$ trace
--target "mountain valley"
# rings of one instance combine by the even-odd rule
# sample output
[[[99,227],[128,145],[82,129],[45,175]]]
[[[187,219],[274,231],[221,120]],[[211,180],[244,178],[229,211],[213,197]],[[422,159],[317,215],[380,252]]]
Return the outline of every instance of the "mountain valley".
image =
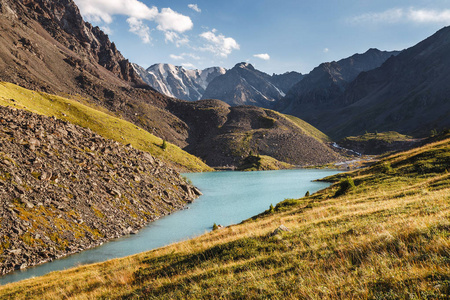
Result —
[[[271,59],[283,66],[272,53],[246,51],[246,45],[209,26],[190,27],[196,33],[187,38],[187,20],[200,19],[209,12],[189,3],[190,18],[169,8],[148,7],[140,1],[99,1],[106,9],[101,16],[87,12],[86,19],[96,24],[96,16],[106,26],[96,27],[84,19],[77,4],[90,5],[98,1],[52,0],[0,0],[0,276],[87,250],[123,236],[136,234],[151,222],[201,202],[202,192],[182,173],[238,170],[258,172],[219,172],[210,174],[257,174],[291,174],[293,168],[325,168],[334,176],[316,180],[330,183],[329,188],[312,190],[266,207],[260,196],[254,197],[268,209],[238,224],[224,227],[203,216],[205,227],[192,239],[128,257],[54,273],[0,287],[0,299],[112,299],[196,299],[209,298],[232,299],[446,299],[450,293],[450,221],[450,26],[443,28],[417,44],[401,51],[384,51],[373,48],[340,60],[322,63],[305,75],[294,71],[270,75],[254,67],[266,66]],[[147,38],[150,50],[158,40],[175,51],[164,54],[184,66],[154,62],[147,70],[126,58],[111,39],[118,37],[107,17],[114,9],[146,15],[143,19],[122,18],[136,38]],[[193,56],[178,47],[213,55],[215,60],[198,60],[198,65],[215,67],[190,70],[182,59]],[[231,213],[242,210],[247,197],[238,194],[229,201]],[[319,57],[333,57],[331,51],[305,43]],[[266,186],[242,180],[251,193]],[[277,39],[264,41],[276,46],[284,36],[274,27]],[[221,65],[229,56],[245,62]],[[226,183],[218,191],[235,189],[236,184]],[[240,28],[249,25],[247,18],[233,25]],[[222,22],[236,20],[221,15],[216,18]],[[147,9],[133,11],[133,3]],[[157,24],[153,30],[144,21]],[[271,30],[260,30],[268,38]],[[241,49],[240,57],[230,53]],[[304,186],[295,176],[295,185]]]

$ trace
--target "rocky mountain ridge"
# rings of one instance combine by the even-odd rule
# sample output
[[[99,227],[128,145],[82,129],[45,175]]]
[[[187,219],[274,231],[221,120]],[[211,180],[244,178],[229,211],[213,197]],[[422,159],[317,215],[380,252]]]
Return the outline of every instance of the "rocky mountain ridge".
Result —
[[[189,70],[182,67],[169,64],[157,64],[153,65],[146,70],[138,65],[133,64],[134,68],[140,75],[146,83],[160,92],[165,95],[188,101],[215,99],[221,100],[232,106],[243,105],[251,105],[269,108],[273,106],[275,102],[282,98],[291,87],[302,79],[303,75],[296,72],[287,72],[283,74],[278,74],[269,75],[256,69],[250,63],[238,63],[235,67],[229,70],[219,67],[213,67],[202,70]]]
[[[296,72],[289,72],[284,74],[271,76],[254,68],[251,64],[242,62],[237,64],[223,75],[217,77],[211,81],[201,99],[219,99],[233,106],[244,105],[251,105],[266,108],[272,108],[278,100],[285,96],[285,93],[296,83],[302,80],[303,75]]]
[[[42,91],[66,97],[79,99],[99,105],[148,131],[181,147],[186,145],[187,128],[184,123],[164,108],[170,99],[151,88],[142,81],[131,65],[126,61],[104,33],[83,21],[73,0],[49,1],[44,0],[24,1],[0,0],[0,80],[13,83],[32,90]]]
[[[361,135],[367,132],[383,132],[394,131],[419,137],[424,137],[429,135],[431,131],[442,130],[450,127],[450,102],[448,102],[450,73],[450,27],[445,27],[419,43],[388,59],[378,67],[360,73],[350,81],[346,80],[342,77],[344,84],[340,84],[340,79],[332,76],[332,72],[315,69],[290,91],[286,97],[280,101],[280,105],[276,107],[279,111],[295,115],[305,120],[336,139],[340,139],[352,135]],[[323,70],[327,65],[322,65]]]
[[[335,100],[344,92],[346,88],[360,73],[374,69],[378,67],[392,56],[398,55],[399,51],[381,51],[377,49],[370,49],[362,54],[356,54],[342,60],[324,63],[315,68],[288,91],[286,96],[274,105],[276,110],[303,118],[309,122],[313,122],[316,115],[323,111],[338,108],[340,104]]]
[[[331,113],[327,113],[321,121],[322,128],[334,136],[339,137],[361,134],[366,130],[371,131],[394,131],[419,137],[428,136],[431,131],[441,130],[450,128],[450,103],[448,95],[450,94],[450,38],[450,26],[443,28],[421,42],[403,51],[398,55],[389,59],[378,68],[361,74],[350,84],[338,101],[342,107],[338,113],[342,118],[330,118]],[[330,122],[334,122],[333,126]]]
[[[133,66],[136,71],[146,83],[158,91],[165,95],[188,101],[195,101],[201,99],[201,98],[210,82],[218,76],[225,74],[226,69],[219,67],[213,67],[202,70],[190,70],[180,66],[176,66],[169,64],[155,64],[146,69],[143,68],[133,63]]]
[[[135,232],[149,222],[178,209],[182,208],[200,194],[198,190],[184,181],[179,174],[149,154],[101,137],[91,131],[63,121],[34,114],[25,111],[0,106],[0,209],[2,217],[0,221],[0,273],[4,274],[16,269],[21,269],[95,246],[113,238]]]

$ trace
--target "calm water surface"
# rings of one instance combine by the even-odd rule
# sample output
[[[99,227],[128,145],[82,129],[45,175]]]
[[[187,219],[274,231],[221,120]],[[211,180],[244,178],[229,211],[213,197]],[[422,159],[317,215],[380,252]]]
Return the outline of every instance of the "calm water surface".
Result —
[[[0,284],[18,281],[32,277],[41,276],[50,272],[69,268],[79,265],[93,263],[130,255],[153,249],[200,235],[211,230],[214,223],[226,226],[238,223],[260,213],[284,199],[301,197],[308,191],[312,193],[328,186],[328,183],[311,181],[338,173],[336,170],[300,170],[263,171],[257,172],[227,172],[195,173],[183,174],[188,178],[202,191],[203,195],[190,204],[188,209],[177,212],[151,223],[137,234],[125,237],[106,243],[102,246],[32,268],[22,271],[18,271],[0,278]]]

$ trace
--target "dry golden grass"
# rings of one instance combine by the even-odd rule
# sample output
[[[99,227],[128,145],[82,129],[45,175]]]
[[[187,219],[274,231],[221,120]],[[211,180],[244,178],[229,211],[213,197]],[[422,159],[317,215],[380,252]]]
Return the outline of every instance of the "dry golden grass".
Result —
[[[450,295],[450,169],[450,138],[424,147],[389,157],[366,169],[330,178],[335,181],[350,175],[356,184],[336,197],[340,182],[309,197],[279,203],[273,212],[268,211],[244,223],[209,233],[194,239],[130,257],[61,272],[0,287],[0,297],[7,299],[93,299],[102,298],[147,299],[331,299],[448,299]],[[292,231],[273,236],[269,234],[282,223]]]

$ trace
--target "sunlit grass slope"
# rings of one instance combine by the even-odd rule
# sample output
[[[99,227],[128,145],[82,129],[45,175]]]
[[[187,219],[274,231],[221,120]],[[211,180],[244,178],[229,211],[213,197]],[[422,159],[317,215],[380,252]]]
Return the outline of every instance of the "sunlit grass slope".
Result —
[[[387,131],[389,132],[373,133],[366,133],[362,135],[358,136],[353,136],[347,137],[343,140],[358,141],[360,142],[363,141],[377,140],[381,141],[390,142],[388,143],[399,141],[407,141],[413,138],[410,136],[404,135],[397,132],[391,131]]]
[[[280,202],[275,208],[241,224],[212,232],[191,240],[134,256],[70,270],[1,287],[0,294],[4,298],[26,299],[63,298],[88,299],[92,298],[145,299],[356,299],[449,299],[450,288],[450,135],[444,140],[381,160],[369,168],[328,178],[336,182],[333,186],[308,197]],[[289,228],[289,232],[270,234],[282,224]]]
[[[269,170],[292,169],[296,166],[283,162],[279,161],[272,157],[263,155],[259,156],[254,156],[252,155],[244,159],[244,163],[237,169],[240,171],[254,171]]]
[[[313,126],[305,121],[301,119],[291,115],[282,114],[278,113],[291,121],[304,131],[307,134],[323,142],[330,142],[332,141],[330,137],[329,137],[318,129]]]
[[[39,92],[31,91],[10,83],[0,82],[0,105],[14,107],[28,110],[32,112],[68,121],[74,124],[87,128],[106,138],[115,140],[124,144],[130,144],[137,149],[149,152],[156,157],[161,158],[184,170],[195,171],[210,171],[213,170],[198,158],[182,150],[177,146],[167,143],[167,149],[162,149],[162,140],[146,131],[129,122],[114,116],[103,109],[98,107],[89,106],[76,101],[61,97]]]

